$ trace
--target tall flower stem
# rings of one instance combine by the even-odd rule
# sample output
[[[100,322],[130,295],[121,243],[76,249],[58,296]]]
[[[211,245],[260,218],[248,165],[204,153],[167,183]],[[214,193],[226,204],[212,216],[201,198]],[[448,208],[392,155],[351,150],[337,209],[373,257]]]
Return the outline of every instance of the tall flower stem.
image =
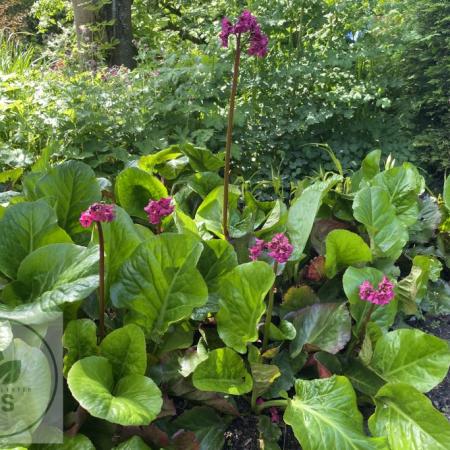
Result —
[[[357,337],[350,344],[346,352],[346,357],[350,357],[355,347],[358,343],[362,342],[366,333],[367,325],[370,320],[371,317],[376,305],[372,303],[363,320],[360,326],[358,330],[357,328]]]
[[[229,102],[228,121],[226,139],[225,156],[224,179],[223,213],[223,232],[226,239],[229,240],[228,221],[229,184],[230,174],[231,149],[232,141],[232,136],[234,120],[235,104],[239,75],[239,69],[241,53],[241,34],[237,34],[236,42],[236,49],[234,62],[232,86]]]
[[[270,326],[272,318],[274,302],[274,295],[275,291],[276,277],[274,283],[269,293],[268,304],[264,327],[264,332],[262,348],[261,353],[264,353],[267,349],[269,340],[270,332]],[[278,263],[276,260],[273,267],[275,274],[275,278],[278,270]]]
[[[101,222],[96,222],[98,232],[99,248],[99,313],[99,342],[101,342],[105,336],[105,325],[104,321],[105,311],[105,267],[104,236],[102,227]]]

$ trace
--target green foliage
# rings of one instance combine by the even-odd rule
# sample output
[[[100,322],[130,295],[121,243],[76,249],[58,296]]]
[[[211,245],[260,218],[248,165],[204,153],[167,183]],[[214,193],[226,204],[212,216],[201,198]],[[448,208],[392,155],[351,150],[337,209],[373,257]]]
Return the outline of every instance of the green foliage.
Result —
[[[207,287],[201,275],[196,266],[202,250],[202,244],[194,237],[187,235],[165,234],[153,237],[140,245],[122,267],[118,282],[111,289],[111,295],[114,306],[128,309],[126,321],[139,324],[153,340],[158,341],[168,328],[172,324],[188,318],[195,307],[199,307],[207,302]]]
[[[292,322],[296,330],[296,335],[290,346],[290,352],[292,357],[297,357],[305,346],[309,351],[314,350],[323,350],[333,354],[344,348],[350,339],[351,321],[349,312],[344,304],[315,304],[297,312],[293,318]]]
[[[263,262],[251,262],[235,268],[221,279],[218,293],[220,298],[217,319],[218,334],[227,345],[240,353],[245,353],[247,344],[256,341],[258,337],[257,327],[266,308],[264,298],[273,284],[275,277],[269,265]]]
[[[76,362],[70,370],[67,378],[69,387],[72,393],[82,406],[93,416],[123,425],[146,425],[153,420],[161,410],[162,403],[161,392],[153,381],[141,374],[135,373],[121,377],[114,378],[113,366],[106,358],[98,356],[91,356]]]
[[[238,354],[230,348],[220,348],[209,353],[208,359],[198,365],[194,372],[193,379],[194,386],[203,391],[213,391],[236,395],[244,394],[251,391],[253,383],[252,379],[245,367],[244,362]]]
[[[363,263],[370,262],[372,259],[372,255],[368,246],[360,236],[346,230],[334,230],[329,233],[326,239],[326,262],[325,269],[329,278],[333,278],[340,270],[349,266],[354,266]]]
[[[346,377],[334,376],[328,379],[318,380],[297,380],[295,384],[296,395],[289,402],[284,417],[285,422],[292,426],[296,437],[301,444],[303,449],[308,450],[319,448],[323,446],[342,449],[388,449],[384,439],[368,438],[363,432],[362,416],[356,405],[356,396],[350,383]]]
[[[440,383],[447,373],[450,362],[450,355],[447,342],[417,330],[405,330],[392,331],[381,337],[376,344],[370,365],[372,369],[388,382],[397,383],[406,383],[414,387],[421,392],[427,392]]]
[[[376,411],[369,421],[369,426],[372,433],[377,436],[387,436],[390,447],[401,450],[419,450],[425,448],[447,449],[450,436],[450,426],[447,420],[435,410],[429,399],[407,384],[389,384],[380,389],[375,399],[376,403]]]
[[[15,278],[20,265],[24,258],[38,248],[53,243],[62,243],[71,242],[70,237],[58,226],[55,211],[43,200],[32,202],[25,202],[14,205],[7,209],[3,217],[0,222],[0,271],[5,275],[11,278]]]
[[[445,32],[435,32],[446,16],[446,5],[425,0],[426,9],[409,2],[374,2],[369,9],[365,4],[348,2],[260,1],[250,4],[271,41],[269,56],[261,62],[247,58],[242,67],[236,119],[234,151],[241,173],[255,173],[264,180],[279,172],[283,186],[288,189],[291,181],[320,167],[331,168],[332,163],[323,143],[329,144],[342,161],[344,168],[356,169],[358,160],[369,150],[380,147],[385,155],[392,153],[400,160],[416,158],[411,130],[420,132],[414,144],[439,149],[441,155],[445,154],[446,86]],[[238,2],[196,0],[188,3],[176,1],[139,1],[133,4],[133,24],[138,44],[138,69],[130,73],[122,70],[116,77],[102,69],[79,74],[71,70],[72,60],[64,61],[64,53],[54,54],[37,70],[27,70],[25,76],[13,75],[0,84],[0,94],[6,106],[2,108],[0,134],[0,162],[9,167],[15,159],[29,165],[44,148],[56,157],[83,158],[106,173],[114,170],[112,162],[125,163],[136,155],[152,153],[171,144],[191,141],[221,152],[224,142],[226,106],[231,55],[218,47],[219,20],[223,15],[237,16],[244,5]],[[38,0],[32,10],[41,30],[63,24],[67,17],[67,2]],[[53,71],[46,70],[61,54],[64,68],[56,64]],[[431,164],[443,158],[434,150]],[[440,106],[436,115],[431,111],[433,104]]]

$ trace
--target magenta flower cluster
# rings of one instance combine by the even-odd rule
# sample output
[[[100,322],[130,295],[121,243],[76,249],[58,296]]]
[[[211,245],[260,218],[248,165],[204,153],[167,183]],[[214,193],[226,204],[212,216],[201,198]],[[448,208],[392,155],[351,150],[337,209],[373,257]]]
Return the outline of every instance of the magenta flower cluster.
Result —
[[[260,239],[256,239],[255,243],[249,250],[249,257],[254,261],[258,259],[265,250],[269,250],[268,255],[272,258],[279,263],[286,263],[289,259],[293,251],[293,247],[290,243],[288,238],[282,233],[278,233],[280,234],[276,234],[270,242],[266,242]]]
[[[82,227],[87,228],[91,226],[93,222],[112,222],[115,218],[115,210],[114,205],[110,204],[100,203],[94,203],[85,211],[81,215],[79,220]]]
[[[229,36],[233,34],[238,35],[250,32],[250,45],[247,53],[252,56],[262,57],[266,56],[268,49],[268,38],[261,30],[261,28],[256,19],[248,10],[244,10],[235,25],[226,17],[222,19],[222,30],[220,34],[220,38],[222,42],[222,47],[228,47]]]
[[[160,223],[163,218],[171,214],[174,210],[174,205],[172,204],[172,200],[171,196],[166,198],[162,198],[158,200],[150,200],[148,204],[143,210],[148,214],[148,219],[150,223],[156,225]]]
[[[359,295],[362,300],[367,301],[373,304],[378,305],[385,305],[391,302],[394,297],[394,286],[392,282],[385,276],[384,276],[382,280],[378,285],[377,290],[367,279],[362,283],[359,288]]]

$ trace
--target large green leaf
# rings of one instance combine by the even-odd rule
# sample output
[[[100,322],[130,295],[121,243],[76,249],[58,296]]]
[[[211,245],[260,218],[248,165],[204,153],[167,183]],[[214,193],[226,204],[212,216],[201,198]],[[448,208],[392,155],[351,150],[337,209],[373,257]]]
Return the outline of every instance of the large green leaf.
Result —
[[[450,424],[443,415],[433,407],[430,400],[411,386],[404,384],[387,384],[379,390],[375,398],[376,404],[376,410],[369,420],[369,427],[372,433],[377,436],[386,436],[391,449],[400,450],[448,450],[450,446]]]
[[[216,294],[219,288],[219,284],[222,277],[227,274],[238,265],[237,256],[232,245],[223,240],[211,240],[205,242],[203,251],[198,264],[198,267],[208,287],[209,295]]]
[[[280,369],[276,365],[270,364],[265,364],[257,362],[253,362],[250,364],[253,381],[253,392],[256,397],[259,397],[263,394],[268,391],[273,384],[281,375]]]
[[[387,450],[388,448],[383,439],[368,438],[364,433],[362,416],[357,407],[355,393],[348,379],[341,376],[333,376],[329,378],[314,380],[297,380],[295,384],[296,395],[289,402],[284,415],[284,421],[292,427],[295,435],[304,450],[332,449],[347,450]]]
[[[135,374],[126,376],[115,382],[113,375],[113,367],[105,357],[92,356],[83,359],[75,363],[70,370],[68,376],[68,384],[74,398],[93,416],[117,424],[126,426],[131,425],[147,425],[156,418],[162,408],[162,396],[160,390],[152,380],[144,376]]]
[[[144,375],[146,371],[147,363],[146,345],[144,333],[139,327],[133,324],[130,324],[115,330],[106,336],[100,345],[100,355],[108,359],[112,366],[115,379],[119,379],[125,376],[135,374],[140,375]]]
[[[195,192],[202,198],[204,198],[214,189],[219,186],[223,185],[223,178],[216,173],[212,172],[198,172],[191,175],[187,178],[187,186]]]
[[[152,199],[156,200],[163,197],[167,197],[168,193],[165,187],[158,178],[150,174],[145,171],[135,167],[130,167],[120,172],[116,179],[115,192],[118,203],[131,215],[144,219],[148,218],[144,210],[148,203]]]
[[[246,353],[247,344],[258,340],[258,333],[257,326],[266,308],[264,300],[267,293],[272,286],[275,278],[272,268],[267,263],[258,261],[236,266],[229,274],[222,278],[219,286],[220,308],[217,314],[217,324],[219,336],[230,347],[241,353]]]
[[[96,450],[90,439],[85,436],[81,434],[78,434],[74,436],[64,436],[64,443],[59,445],[60,450]],[[47,446],[46,445],[45,450],[51,450],[55,448],[54,444],[51,444]]]
[[[412,226],[417,220],[419,211],[418,202],[418,197],[422,190],[424,185],[424,180],[415,167],[409,164],[404,164],[403,166],[395,167],[389,169],[377,175],[372,181],[372,185],[382,187],[386,189],[390,196],[391,202],[395,208],[397,216],[405,226]]]
[[[377,341],[370,365],[382,378],[390,382],[401,383],[407,383],[413,386],[421,392],[427,392],[432,389],[444,379],[450,366],[450,350],[447,342],[436,337],[415,329],[400,329],[385,334]]]
[[[97,339],[96,332],[97,330],[95,322],[89,319],[79,319],[68,322],[63,337],[63,346],[67,351],[64,357],[64,374],[66,377],[70,369],[77,360],[97,354]]]
[[[310,350],[322,350],[334,354],[346,346],[351,336],[351,317],[345,304],[336,304],[328,303],[326,304],[315,304],[299,311],[295,314],[291,320],[296,330],[296,335],[290,345],[290,352],[292,357],[299,355],[305,345]]]
[[[220,416],[211,408],[202,406],[198,406],[188,410],[183,413],[174,421],[174,425],[180,429],[194,432],[200,444],[200,450],[210,450],[223,448],[225,438],[224,434],[231,420],[229,418]]]
[[[252,379],[245,367],[244,362],[240,356],[230,348],[220,348],[210,352],[208,358],[197,366],[193,375],[193,383],[196,388],[203,391],[221,392],[234,395],[241,395],[251,391],[253,384]]]
[[[269,240],[276,233],[284,232],[285,230],[288,217],[288,210],[286,206],[282,200],[277,200],[274,206],[268,214],[266,219],[261,229],[257,230],[254,234],[259,238]]]
[[[216,313],[219,309],[219,288],[220,280],[228,273],[237,266],[238,262],[236,253],[232,245],[224,240],[213,239],[204,242],[204,248],[198,264],[198,268],[202,275],[208,287],[208,302],[203,306],[195,311],[193,317],[196,320],[203,320],[209,313]]]
[[[124,442],[113,448],[113,450],[151,450],[151,449],[143,440],[143,439],[136,435]]]
[[[296,376],[305,364],[309,356],[304,352],[299,354],[296,358],[291,358],[287,350],[281,350],[271,361],[271,363],[279,368],[281,376],[274,380],[269,389],[263,396],[265,398],[276,398],[280,397],[280,392],[285,391],[289,391],[295,383]]]
[[[351,359],[345,368],[344,373],[351,382],[355,389],[364,394],[374,397],[379,389],[385,384],[385,380],[383,379],[369,367],[365,366],[359,359]]]
[[[71,235],[77,234],[83,230],[79,222],[80,214],[92,204],[101,200],[101,191],[94,172],[87,164],[79,161],[67,161],[52,168],[43,176],[37,180],[34,192],[34,198],[40,198],[45,197],[51,201],[55,206],[59,225]]]
[[[379,257],[384,257],[395,260],[399,257],[405,245],[408,241],[408,233],[405,225],[396,217],[396,210],[391,201],[390,195],[386,188],[377,186],[372,187],[367,187],[361,190],[356,194],[353,204],[354,217],[365,226],[369,234],[371,241],[371,246],[374,256]]]
[[[383,278],[383,273],[372,267],[360,268],[349,267],[344,274],[343,279],[343,285],[344,291],[350,303],[350,313],[357,323],[356,327],[358,331],[372,304],[359,298],[359,288],[362,283],[367,280],[376,288]],[[382,328],[386,330],[393,324],[397,311],[398,300],[394,299],[388,305],[375,307],[371,316],[371,321],[375,322]]]
[[[287,229],[291,242],[294,246],[294,257],[299,258],[304,250],[313,226],[315,218],[320,207],[323,199],[326,195],[336,184],[340,182],[342,178],[336,174],[324,181],[319,181],[305,189],[302,193],[292,204],[289,210],[287,224]]]
[[[102,224],[104,234],[105,248],[105,263],[106,269],[105,292],[109,294],[109,290],[113,283],[117,281],[117,277],[119,270],[123,264],[131,255],[138,246],[144,239],[139,233],[129,215],[121,207],[116,207],[116,219],[110,223],[106,223]],[[98,236],[95,232],[94,239],[98,243]]]
[[[25,257],[39,247],[52,243],[58,243],[71,242],[70,238],[63,229],[58,226],[56,212],[43,200],[32,202],[24,202],[8,207],[3,217],[0,221],[0,271],[10,278],[15,278],[20,264]]]
[[[37,249],[22,261],[17,274],[17,281],[13,283],[13,287],[20,295],[20,304],[14,308],[0,305],[0,318],[13,319],[30,324],[45,323],[52,312],[59,311],[62,305],[82,300],[92,293],[98,286],[98,269],[97,265],[99,257],[98,246],[86,248],[72,244],[52,244]]]
[[[118,282],[111,289],[111,297],[115,306],[128,309],[126,321],[135,323],[143,327],[147,334],[158,341],[172,323],[178,322],[189,317],[195,307],[199,307],[206,303],[208,296],[207,287],[196,265],[202,251],[203,246],[195,236],[165,233],[150,239],[139,246],[123,266],[119,274]]]
[[[198,208],[195,216],[195,220],[199,228],[205,228],[205,229],[221,238],[224,238],[222,227],[223,204],[224,190],[223,186],[219,186],[211,191],[202,202]],[[240,189],[236,186],[229,186],[229,231],[231,236],[238,237],[244,234],[239,230],[238,225],[240,221],[240,216],[237,210],[237,205],[240,195]]]
[[[409,275],[403,278],[396,287],[395,291],[401,307],[406,314],[415,314],[418,310],[417,306],[427,293],[428,281],[438,281],[442,269],[442,265],[439,260],[430,256],[418,255],[413,258],[413,264]]]
[[[328,278],[332,278],[341,270],[352,265],[356,265],[372,261],[372,255],[370,249],[360,236],[347,230],[342,229],[332,231],[327,235],[326,242],[326,260],[325,267]]]
[[[180,151],[189,158],[189,163],[195,172],[199,172],[216,171],[221,168],[224,164],[224,154],[223,152],[216,154],[205,148],[195,147],[191,144],[185,144],[179,146]]]

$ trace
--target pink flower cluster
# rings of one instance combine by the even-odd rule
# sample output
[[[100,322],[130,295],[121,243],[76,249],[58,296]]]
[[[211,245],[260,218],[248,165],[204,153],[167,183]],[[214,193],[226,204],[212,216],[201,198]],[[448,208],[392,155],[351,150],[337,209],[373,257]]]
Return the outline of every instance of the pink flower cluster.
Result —
[[[382,280],[378,285],[378,289],[374,288],[370,281],[366,280],[360,285],[359,290],[359,295],[362,300],[378,305],[385,305],[389,303],[394,297],[394,286],[392,282],[385,276],[384,276]]]
[[[244,10],[235,25],[233,26],[232,22],[226,17],[222,19],[222,30],[220,34],[220,38],[222,42],[222,47],[228,47],[229,36],[233,34],[241,34],[249,32],[250,34],[250,46],[247,53],[252,56],[262,57],[266,56],[268,49],[268,38],[262,31],[256,19],[248,10]]]
[[[110,204],[100,203],[94,203],[85,211],[81,215],[79,220],[81,225],[85,228],[89,228],[93,222],[112,222],[115,218],[115,212],[114,205]]]
[[[268,255],[272,258],[279,263],[284,263],[288,261],[293,251],[293,247],[290,243],[288,238],[282,233],[278,233],[280,234],[276,234],[270,242],[266,242],[260,239],[256,239],[255,244],[250,248],[249,253],[249,257],[254,261],[258,259],[261,255],[264,250],[269,250]]]
[[[174,210],[174,205],[172,204],[172,200],[171,196],[166,198],[162,198],[158,200],[150,200],[147,206],[143,209],[148,215],[148,219],[150,223],[156,225],[160,223],[163,218],[171,214]]]

